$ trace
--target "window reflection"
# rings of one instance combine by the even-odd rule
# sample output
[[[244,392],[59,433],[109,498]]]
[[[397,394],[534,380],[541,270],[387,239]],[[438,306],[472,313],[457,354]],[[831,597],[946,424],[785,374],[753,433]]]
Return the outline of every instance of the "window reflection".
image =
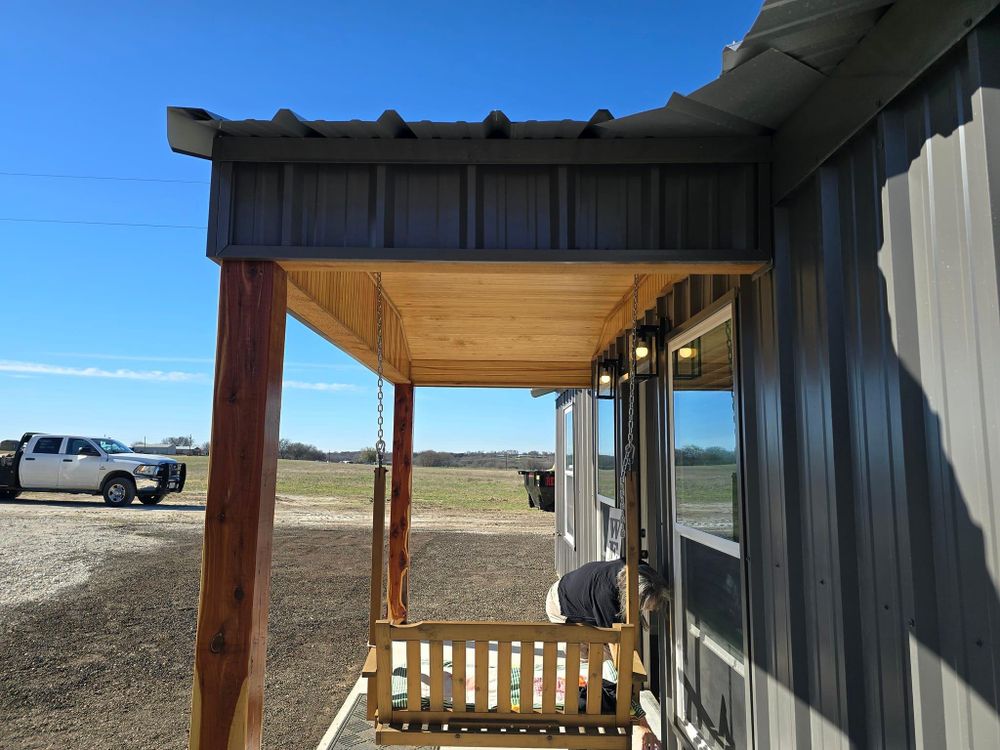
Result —
[[[681,539],[682,606],[682,640],[683,656],[682,683],[685,717],[696,729],[707,747],[717,750],[732,750],[746,747],[745,697],[742,614],[738,559],[687,539]]]
[[[674,455],[677,522],[730,540],[740,541],[736,446],[736,431],[733,367],[732,321],[726,321],[705,334],[689,341],[672,352]]]
[[[616,463],[615,440],[615,401],[608,399],[597,399],[598,454],[597,459],[597,493],[612,504],[616,497]]]

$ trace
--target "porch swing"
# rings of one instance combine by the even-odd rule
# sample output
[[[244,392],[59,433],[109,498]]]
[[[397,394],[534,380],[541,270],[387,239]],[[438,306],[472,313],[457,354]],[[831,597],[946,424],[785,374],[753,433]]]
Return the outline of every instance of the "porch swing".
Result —
[[[629,426],[619,482],[625,502],[626,622],[609,628],[537,622],[406,621],[405,605],[395,600],[406,595],[390,574],[387,601],[383,601],[386,477],[383,419],[383,294],[381,273],[374,273],[378,387],[376,466],[374,470],[372,568],[368,654],[361,674],[367,679],[367,718],[374,722],[378,745],[477,747],[628,749],[635,712],[634,695],[646,674],[637,655],[639,535],[635,476],[632,468],[635,401],[635,352],[629,356]],[[637,331],[638,275],[633,282],[632,335]],[[605,682],[614,684],[614,701],[603,699]],[[404,555],[408,548],[409,518],[402,525]],[[400,529],[392,528],[389,552]],[[603,658],[607,646],[613,658]]]

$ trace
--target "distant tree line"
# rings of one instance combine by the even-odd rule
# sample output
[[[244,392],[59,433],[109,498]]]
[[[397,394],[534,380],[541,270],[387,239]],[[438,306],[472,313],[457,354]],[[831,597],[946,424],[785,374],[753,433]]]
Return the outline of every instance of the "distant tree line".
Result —
[[[512,450],[493,452],[452,452],[428,450],[413,453],[413,465],[427,467],[523,469],[528,470],[550,469],[554,463],[554,454],[540,451],[522,452]],[[285,459],[323,461],[345,463],[376,464],[377,454],[374,446],[355,451],[335,451],[325,452],[314,445],[283,439],[279,443],[279,458]],[[385,462],[391,465],[391,446],[385,455]]]
[[[328,460],[328,454],[314,445],[293,441],[286,439],[280,439],[278,447],[278,457],[284,459],[322,461]]]
[[[703,447],[692,445],[687,445],[675,450],[675,458],[677,465],[686,466],[726,465],[736,463],[735,451],[718,446]]]
[[[418,466],[434,467],[487,468],[535,470],[550,469],[554,463],[554,454],[536,451],[524,453],[514,450],[494,452],[451,452],[428,450],[414,453],[413,463]]]

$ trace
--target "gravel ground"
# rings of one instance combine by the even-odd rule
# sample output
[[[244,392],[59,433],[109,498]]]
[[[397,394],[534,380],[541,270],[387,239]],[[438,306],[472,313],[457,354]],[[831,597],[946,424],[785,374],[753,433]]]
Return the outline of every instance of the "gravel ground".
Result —
[[[114,510],[97,501],[45,499],[0,503],[0,737],[0,750],[55,748],[186,748],[200,564],[202,509],[199,504]],[[370,538],[363,515],[300,504],[280,503],[276,517],[263,743],[269,748],[315,748],[359,673],[366,641]],[[525,517],[481,516],[415,517],[412,539],[411,611],[413,619],[542,619],[544,594],[553,579],[550,513]]]

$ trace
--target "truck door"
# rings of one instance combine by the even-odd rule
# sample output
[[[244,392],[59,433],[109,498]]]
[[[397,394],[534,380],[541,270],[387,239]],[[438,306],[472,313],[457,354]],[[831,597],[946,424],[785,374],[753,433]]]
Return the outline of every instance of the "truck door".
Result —
[[[97,490],[100,486],[100,471],[104,458],[99,451],[89,440],[82,438],[68,438],[63,452],[61,456],[59,485],[59,489],[90,490]]]
[[[25,488],[54,489],[58,488],[61,461],[62,457],[60,450],[64,441],[63,437],[49,436],[42,436],[29,443],[28,448],[22,458],[19,471],[21,486]]]

